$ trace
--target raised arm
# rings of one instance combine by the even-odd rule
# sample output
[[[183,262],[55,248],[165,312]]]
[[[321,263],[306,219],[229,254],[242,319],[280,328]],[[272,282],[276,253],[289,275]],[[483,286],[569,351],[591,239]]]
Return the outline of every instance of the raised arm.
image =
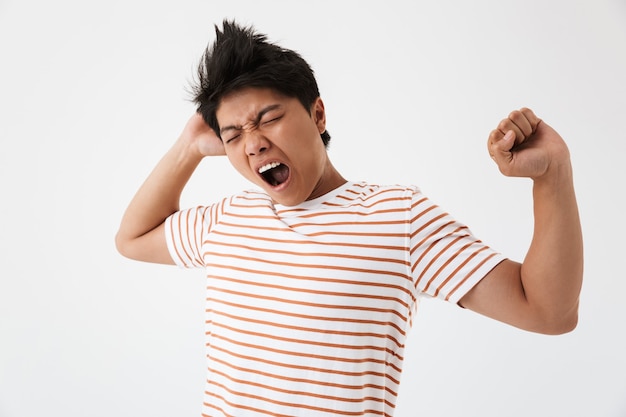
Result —
[[[513,112],[492,131],[488,140],[488,151],[505,176],[530,177],[533,181],[534,225],[533,240],[522,264],[507,260],[498,265],[478,284],[459,301],[461,305],[474,311],[529,331],[550,334],[564,333],[576,328],[578,317],[578,303],[583,274],[583,246],[581,229],[573,182],[572,169],[568,147],[558,133],[536,116],[531,110],[525,108]]]
[[[221,141],[205,123],[199,114],[194,114],[189,120],[178,139],[156,166],[134,196],[125,212],[115,239],[116,246],[119,252],[126,257],[137,260],[157,263],[174,264],[167,249],[163,227],[165,219],[179,209],[180,196],[189,179],[204,156],[215,155],[224,155],[224,149]]]

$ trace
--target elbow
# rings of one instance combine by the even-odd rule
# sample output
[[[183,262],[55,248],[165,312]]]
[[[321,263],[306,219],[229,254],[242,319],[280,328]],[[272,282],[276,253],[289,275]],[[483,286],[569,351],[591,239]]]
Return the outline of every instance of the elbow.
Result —
[[[576,329],[578,322],[578,303],[571,310],[560,314],[555,314],[550,317],[545,317],[538,329],[536,329],[536,332],[548,335],[561,335],[569,333]]]
[[[572,317],[565,319],[560,320],[556,323],[552,323],[544,327],[544,331],[541,332],[548,335],[561,335],[569,333],[576,329],[578,322],[578,317],[576,314],[575,317]]]
[[[126,238],[125,240],[122,235],[118,232],[115,237],[114,241],[117,252],[121,255],[127,258],[132,258],[131,254],[130,256],[129,242]]]

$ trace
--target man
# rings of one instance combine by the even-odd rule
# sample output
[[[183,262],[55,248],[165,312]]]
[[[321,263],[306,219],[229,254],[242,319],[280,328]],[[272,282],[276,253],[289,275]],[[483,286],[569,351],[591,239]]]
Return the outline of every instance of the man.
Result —
[[[213,45],[206,50],[194,94],[199,110],[189,120],[177,141],[155,168],[129,204],[115,241],[120,252],[127,257],[144,261],[207,269],[206,324],[208,369],[203,408],[204,416],[281,415],[393,415],[410,319],[420,296],[438,297],[484,315],[535,333],[560,334],[575,328],[583,268],[582,241],[568,148],[560,136],[529,109],[514,111],[489,134],[488,150],[503,175],[532,178],[535,224],[533,241],[522,264],[507,259],[487,246],[413,186],[385,186],[345,180],[331,162],[325,149],[331,137],[326,130],[325,110],[310,66],[296,53],[268,42],[265,36],[226,20]],[[258,187],[207,205],[181,210],[179,196],[198,164],[208,156],[226,155],[235,169]]]

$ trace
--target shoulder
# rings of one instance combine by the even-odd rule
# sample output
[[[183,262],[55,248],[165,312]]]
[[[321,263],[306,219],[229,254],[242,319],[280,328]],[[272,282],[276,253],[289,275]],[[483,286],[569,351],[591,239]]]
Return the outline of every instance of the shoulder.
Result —
[[[173,221],[185,223],[193,222],[195,225],[201,219],[201,223],[210,224],[208,225],[219,223],[224,216],[253,212],[255,208],[261,210],[272,209],[273,206],[271,198],[266,194],[260,191],[252,190],[246,190],[220,199],[214,202],[203,205],[190,206],[177,212],[172,214],[167,220],[171,222]]]
[[[385,185],[362,182],[356,182],[351,187],[346,190],[346,197],[350,197],[355,201],[375,203],[384,203],[405,205],[411,203],[416,197],[421,195],[420,189],[414,185],[390,184]]]
[[[233,216],[237,217],[246,216],[252,216],[271,213],[274,212],[274,204],[270,196],[259,190],[245,190],[224,198],[216,203],[213,210],[220,219],[224,217]]]
[[[262,191],[251,189],[249,190],[245,190],[224,199],[220,203],[225,207],[243,207],[247,208],[264,207],[273,207],[273,202],[270,196]]]

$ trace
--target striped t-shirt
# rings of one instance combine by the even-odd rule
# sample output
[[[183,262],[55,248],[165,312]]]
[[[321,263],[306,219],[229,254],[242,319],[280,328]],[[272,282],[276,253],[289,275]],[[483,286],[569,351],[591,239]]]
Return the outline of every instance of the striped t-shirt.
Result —
[[[179,211],[166,220],[166,236],[170,253],[179,266],[206,268],[206,349],[208,370],[203,403],[203,416],[392,416],[399,385],[406,336],[418,298],[425,294],[455,303],[497,264],[504,258],[476,239],[467,228],[431,202],[415,187],[374,185],[349,182],[325,196],[291,207],[274,204],[268,195],[260,191],[248,191],[225,199],[216,204]]]

